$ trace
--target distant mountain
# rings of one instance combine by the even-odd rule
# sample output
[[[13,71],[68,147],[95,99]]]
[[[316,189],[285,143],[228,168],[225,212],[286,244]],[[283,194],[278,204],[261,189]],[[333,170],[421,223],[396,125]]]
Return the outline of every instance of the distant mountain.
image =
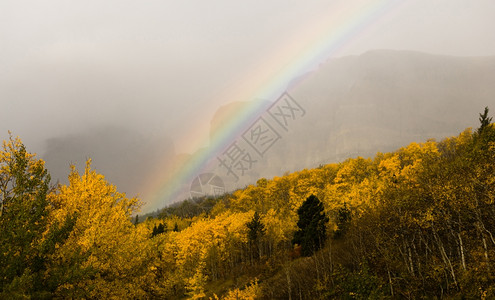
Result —
[[[287,90],[288,94],[260,116],[262,120],[255,124],[245,124],[246,136],[229,141],[242,147],[244,157],[242,173],[239,165],[232,166],[238,174],[236,178],[212,156],[215,168],[201,171],[217,175],[223,182],[227,191],[253,184],[261,177],[270,178],[294,171],[343,160],[355,156],[372,157],[378,152],[388,152],[413,142],[422,142],[428,139],[455,135],[467,127],[478,127],[478,114],[487,106],[495,112],[495,57],[455,57],[404,51],[376,50],[360,55],[331,59],[321,64],[316,71],[294,79]],[[140,193],[145,202],[150,202],[145,197],[145,186],[166,174],[174,174],[171,170],[193,157],[189,154],[176,155],[172,140],[162,136],[146,137],[129,129],[108,126],[91,129],[87,131],[48,140],[44,158],[54,180],[64,180],[69,171],[69,163],[77,163],[81,171],[87,157],[92,157],[95,170],[106,176],[108,180],[130,196]],[[211,132],[228,125],[228,117],[252,106],[251,102],[233,102],[219,108],[210,123]],[[163,203],[152,203],[142,209],[146,212],[190,196],[191,183],[184,182],[178,199],[163,199]],[[196,153],[200,158],[210,151],[204,148]]]
[[[287,125],[278,123],[276,113],[279,105],[282,109],[277,112],[284,114],[283,100],[262,117],[281,137],[261,156],[251,151],[257,162],[236,181],[230,177],[230,188],[239,187],[255,182],[258,178],[280,176],[285,172],[315,167],[321,164],[341,161],[356,156],[370,157],[379,152],[391,151],[412,142],[422,142],[432,138],[437,139],[458,134],[464,128],[477,126],[478,113],[488,106],[495,112],[495,57],[459,57],[436,55],[406,51],[376,50],[356,56],[331,59],[320,65],[319,69],[295,81],[287,90],[293,107],[302,109],[290,117],[290,110],[285,108]],[[229,183],[229,175],[226,169],[218,168],[215,172]],[[222,121],[216,118],[224,113],[220,111],[212,121],[213,129]],[[223,110],[242,107],[246,103],[235,103]]]
[[[80,173],[84,171],[85,162],[88,158],[92,158],[92,169],[103,175],[112,184],[116,185],[119,192],[126,192],[128,197],[141,196],[145,192],[144,188],[160,171],[167,158],[170,158],[170,164],[175,155],[174,145],[170,139],[162,136],[145,136],[127,128],[111,126],[102,126],[92,128],[86,131],[60,137],[52,138],[46,141],[46,150],[42,157],[46,162],[47,167],[51,174],[53,181],[59,181],[64,184],[68,183],[67,176],[70,170],[69,165],[74,163]]]

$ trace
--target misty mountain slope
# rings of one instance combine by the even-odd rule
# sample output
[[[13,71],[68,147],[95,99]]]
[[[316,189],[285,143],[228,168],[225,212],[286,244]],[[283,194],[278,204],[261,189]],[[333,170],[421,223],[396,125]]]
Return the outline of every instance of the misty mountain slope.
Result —
[[[167,158],[172,159],[176,154],[171,140],[163,137],[157,137],[145,136],[127,128],[110,126],[92,128],[86,131],[49,139],[46,143],[46,151],[42,156],[45,162],[54,182],[58,180],[62,183],[67,183],[67,176],[70,170],[70,164],[75,164],[79,172],[83,172],[85,163],[88,158],[92,158],[92,166],[98,173],[103,174],[110,183],[115,184],[120,192],[126,192],[129,197],[143,194],[147,181],[153,180],[153,176],[159,173]]]
[[[391,151],[413,142],[422,142],[428,139],[455,135],[464,128],[477,126],[478,113],[488,106],[495,111],[495,57],[453,57],[405,51],[375,50],[356,56],[331,59],[321,65],[319,69],[302,79],[298,79],[296,84],[288,89],[288,93],[305,111],[304,115],[288,120],[290,126],[286,132],[269,116],[265,117],[281,135],[281,139],[275,143],[246,175],[233,185],[241,186],[255,181],[260,177],[270,177],[281,175],[285,172],[309,168],[358,156],[370,157],[379,152]]]
[[[322,64],[319,69],[296,80],[287,91],[295,102],[304,112],[298,110],[292,119],[288,116],[286,129],[267,112],[261,115],[280,137],[261,155],[255,153],[237,136],[237,141],[251,153],[254,163],[236,180],[217,163],[215,169],[202,171],[216,173],[225,183],[225,187],[230,190],[254,183],[261,177],[271,178],[285,173],[343,160],[349,157],[372,157],[378,152],[388,152],[413,142],[422,142],[428,139],[455,135],[464,128],[477,126],[478,113],[487,105],[495,111],[495,57],[453,57],[403,51],[375,50],[362,55],[332,59]],[[151,200],[144,198],[145,186],[149,182],[181,165],[190,155],[176,155],[172,140],[163,136],[144,136],[132,130],[112,126],[94,128],[90,130],[49,140],[43,156],[54,180],[65,180],[71,163],[77,163],[80,170],[88,157],[93,158],[93,167],[119,188],[131,196],[140,193],[146,203]],[[250,102],[234,102],[220,107],[210,122],[211,132],[229,125],[229,117],[237,115],[239,110],[250,107]],[[189,197],[190,182],[184,182],[180,196],[176,199],[163,199],[163,203],[154,203],[155,208]],[[274,107],[283,109],[284,102],[277,102]],[[208,153],[208,149],[199,149],[197,155]],[[251,124],[245,124],[245,130],[249,129]]]
[[[479,58],[464,58],[432,55],[412,52],[379,50],[369,52],[357,57],[330,60],[310,77],[289,91],[294,98],[304,102],[307,107],[307,119],[314,119],[310,129],[307,123],[296,128],[295,138],[309,132],[314,133],[312,141],[327,141],[316,146],[327,148],[331,152],[326,152],[328,160],[334,161],[357,155],[370,156],[379,151],[388,151],[413,141],[420,142],[430,138],[438,138],[453,135],[464,128],[474,126],[479,112],[486,106],[495,107],[495,57]]]

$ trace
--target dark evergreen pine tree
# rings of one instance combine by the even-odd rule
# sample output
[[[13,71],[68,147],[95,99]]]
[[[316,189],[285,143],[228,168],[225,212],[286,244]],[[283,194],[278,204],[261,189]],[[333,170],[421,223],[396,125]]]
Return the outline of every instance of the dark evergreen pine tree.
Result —
[[[301,246],[301,254],[304,256],[311,256],[312,254],[323,246],[326,239],[326,225],[329,220],[324,211],[323,204],[316,196],[312,195],[306,199],[298,210],[299,219],[297,225],[299,229],[295,233],[292,243],[297,244]]]
[[[258,213],[259,212],[255,212],[251,221],[245,224],[248,228],[248,239],[253,242],[257,242],[261,236],[265,233],[266,230],[264,225],[261,221],[261,219]]]
[[[160,223],[157,228],[157,234],[160,234],[165,232],[166,230],[166,225],[162,223]]]
[[[246,223],[246,225],[248,229],[248,238],[250,245],[251,248],[256,248],[255,250],[257,257],[261,257],[261,254],[260,239],[265,233],[266,232],[265,225],[261,222],[261,218],[257,211],[255,212],[250,222]]]
[[[344,207],[343,207],[338,210],[336,223],[337,227],[337,229],[334,234],[334,238],[337,239],[342,237],[347,231],[350,223],[351,217],[351,212],[348,208],[346,204],[344,202]]]
[[[166,225],[162,223],[161,222],[158,226],[154,225],[152,232],[152,237],[156,236],[157,235],[165,232],[166,230]]]
[[[478,134],[481,134],[486,127],[491,123],[492,119],[491,117],[488,117],[488,113],[489,111],[488,107],[485,107],[484,112],[482,115],[480,112],[479,116],[480,114],[479,122],[480,120],[480,126],[478,129]]]

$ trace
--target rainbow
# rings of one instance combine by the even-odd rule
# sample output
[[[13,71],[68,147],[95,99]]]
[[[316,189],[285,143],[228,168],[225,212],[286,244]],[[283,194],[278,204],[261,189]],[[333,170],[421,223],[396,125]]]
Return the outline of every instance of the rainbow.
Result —
[[[357,38],[384,16],[403,4],[408,0],[360,0],[358,1],[342,1],[340,6],[333,4],[328,7],[328,14],[306,26],[291,39],[266,57],[266,61],[260,62],[259,68],[249,72],[242,84],[234,90],[225,92],[219,96],[227,101],[250,101],[249,106],[223,117],[223,125],[212,133],[208,141],[198,141],[199,145],[209,144],[210,146],[183,160],[178,162],[173,166],[164,167],[162,173],[154,176],[153,182],[146,188],[147,192],[142,196],[148,210],[159,208],[178,200],[185,187],[189,185],[195,177],[211,167],[213,163],[219,163],[214,159],[222,152],[259,116],[266,110],[267,100],[275,101],[279,95],[288,89],[288,83],[295,78],[316,69],[320,63],[337,54],[342,49]],[[197,132],[192,132],[189,136],[190,141],[197,141]],[[207,124],[205,120],[198,128]]]

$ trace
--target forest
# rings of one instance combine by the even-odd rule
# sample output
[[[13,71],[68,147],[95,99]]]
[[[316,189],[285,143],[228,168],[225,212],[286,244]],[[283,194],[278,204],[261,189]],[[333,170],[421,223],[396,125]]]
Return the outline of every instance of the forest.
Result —
[[[28,151],[20,139],[11,135],[0,151],[0,299],[411,299],[494,299],[495,295],[495,130],[487,109],[479,115],[480,125],[475,129],[466,129],[457,136],[411,144],[390,153],[378,153],[372,158],[357,157],[268,179],[261,178],[254,184],[217,198],[192,199],[164,208],[156,218],[139,216],[141,200],[129,198],[93,169],[89,159],[84,170],[69,169],[68,184],[53,185],[43,160]]]

